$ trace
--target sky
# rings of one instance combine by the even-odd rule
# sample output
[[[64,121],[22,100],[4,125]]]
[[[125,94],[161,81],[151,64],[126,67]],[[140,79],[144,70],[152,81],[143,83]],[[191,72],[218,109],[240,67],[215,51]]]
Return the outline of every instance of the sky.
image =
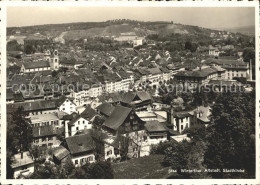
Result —
[[[7,12],[7,26],[12,27],[29,26],[33,25],[52,24],[79,22],[98,22],[116,19],[127,19],[145,21],[172,21],[176,23],[199,26],[207,28],[230,28],[247,26],[251,26],[255,24],[254,8],[250,7],[186,7],[114,7],[57,7],[26,7],[8,7]]]

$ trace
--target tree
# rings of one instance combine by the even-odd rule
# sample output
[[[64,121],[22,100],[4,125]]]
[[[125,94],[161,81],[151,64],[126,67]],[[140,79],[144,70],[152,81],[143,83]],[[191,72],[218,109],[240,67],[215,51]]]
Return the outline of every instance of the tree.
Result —
[[[7,131],[8,129],[7,136],[7,147],[14,153],[28,151],[30,147],[33,140],[32,131],[31,121],[28,117],[27,119],[27,115],[24,111],[24,107],[18,107],[18,109],[14,111],[9,112],[8,118]]]
[[[22,48],[20,44],[17,44],[19,43],[15,40],[12,40],[8,42],[7,45],[7,51],[22,51]]]
[[[112,179],[113,177],[113,170],[110,162],[106,161],[101,161],[94,163],[90,164],[88,163],[80,167],[76,168],[76,172],[73,178],[82,179]]]
[[[27,118],[25,113],[23,107],[19,107],[17,110],[9,109],[7,109],[7,161],[7,176],[8,178],[12,178],[13,171],[12,170],[11,165],[13,161],[12,160],[12,156],[20,152],[21,153],[21,157],[23,157],[23,153],[24,151],[28,151],[31,145],[33,137],[32,136],[32,129],[30,119]]]
[[[31,54],[35,53],[36,49],[35,50],[34,46],[30,45],[25,45],[24,52],[27,54]]]
[[[225,168],[230,169],[245,169],[245,173],[212,173],[212,176],[218,178],[246,178],[244,177],[250,178],[254,177],[255,167],[255,144],[254,146],[255,141],[253,140],[255,133],[254,127],[255,123],[254,108],[254,103],[255,101],[254,92],[250,94],[228,93],[222,94],[217,100],[212,109],[211,124],[207,129],[207,133],[206,139],[208,143],[208,147],[205,153],[205,163],[208,168],[217,168],[221,169]]]
[[[253,48],[245,48],[243,51],[243,58],[245,62],[249,62],[251,59],[254,64],[255,60],[255,49]]]

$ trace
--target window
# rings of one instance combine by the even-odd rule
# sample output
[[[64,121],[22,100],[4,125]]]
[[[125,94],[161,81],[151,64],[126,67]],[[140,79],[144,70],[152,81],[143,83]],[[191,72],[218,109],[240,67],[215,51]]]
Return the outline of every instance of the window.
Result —
[[[48,141],[50,141],[54,139],[52,138],[54,137],[50,136],[48,137]]]
[[[79,129],[79,127],[76,127],[77,132]]]
[[[66,108],[61,109],[64,111],[65,109]]]
[[[93,161],[93,156],[91,156],[87,158],[87,162],[92,161]]]
[[[75,164],[77,165],[78,164],[78,160],[75,160]]]
[[[111,155],[112,154],[112,150],[111,150],[107,152],[107,155]]]
[[[183,130],[183,125],[181,125],[181,130]]]
[[[83,124],[85,124],[85,121],[83,121]]]
[[[78,125],[80,125],[80,121],[78,121]]]
[[[42,141],[46,141],[46,137],[44,137],[43,136]]]

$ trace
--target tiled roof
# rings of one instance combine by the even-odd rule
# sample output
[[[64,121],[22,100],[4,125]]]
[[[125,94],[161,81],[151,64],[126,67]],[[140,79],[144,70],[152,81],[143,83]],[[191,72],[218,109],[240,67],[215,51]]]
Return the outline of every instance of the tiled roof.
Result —
[[[97,115],[96,111],[89,106],[85,107],[85,110],[81,113],[81,117],[83,117],[85,119],[90,120],[95,116]]]
[[[154,121],[147,121],[145,125],[145,129],[146,128],[148,132],[164,132],[168,131],[168,128],[164,125],[166,124],[161,123],[157,120],[152,120]]]
[[[71,153],[65,148],[66,147],[60,146],[56,148],[54,148],[53,153],[53,154],[58,160],[62,160],[63,159]]]
[[[110,116],[110,117],[106,119],[103,125],[106,127],[110,128],[114,130],[117,130],[124,122],[130,113],[132,109],[130,108],[125,107],[121,106],[116,106],[116,107]]]
[[[192,71],[181,71],[174,75],[175,76],[193,77],[203,78],[208,76],[209,75],[217,72],[217,70],[209,67],[210,68],[205,68],[200,70]]]
[[[69,137],[65,139],[69,150],[72,155],[74,154],[83,153],[81,152],[86,152],[90,151],[94,149],[94,145],[93,140],[91,136],[92,135],[87,134],[84,134],[80,135],[75,135],[71,137]]]
[[[25,151],[27,152],[23,152],[23,158],[21,158],[21,153],[15,154],[13,157],[14,160],[11,166],[13,167],[11,168],[14,168],[21,167],[21,166],[30,164],[34,163],[33,159],[29,152],[30,151]]]
[[[141,101],[146,101],[151,99],[150,95],[147,92],[143,91],[139,91],[137,92],[125,92],[122,96],[122,102],[127,103],[128,103],[128,104],[132,102],[137,95],[138,99],[139,97]]]
[[[50,65],[48,61],[39,61],[35,62],[24,62],[23,64],[25,68],[26,69],[30,69],[41,68],[50,67]]]
[[[24,108],[24,111],[37,111],[44,110],[55,109],[57,108],[56,103],[55,101],[51,100],[40,100],[42,101],[25,102],[20,103],[8,104],[7,107],[11,108],[16,109],[21,106]]]
[[[105,102],[106,103],[103,103],[96,108],[96,109],[107,116],[110,116],[114,110],[116,108],[114,106],[109,103]]]
[[[35,138],[47,136],[51,136],[56,135],[56,131],[54,127],[50,125],[48,126],[43,126],[37,127],[33,127],[33,137]]]

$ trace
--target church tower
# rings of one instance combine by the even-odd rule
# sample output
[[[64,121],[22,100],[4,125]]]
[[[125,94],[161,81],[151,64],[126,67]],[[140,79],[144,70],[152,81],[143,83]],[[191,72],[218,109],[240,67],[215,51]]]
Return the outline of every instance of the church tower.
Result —
[[[59,68],[59,61],[58,50],[54,50],[51,55],[49,59],[50,67],[51,65],[51,70],[58,70]]]

